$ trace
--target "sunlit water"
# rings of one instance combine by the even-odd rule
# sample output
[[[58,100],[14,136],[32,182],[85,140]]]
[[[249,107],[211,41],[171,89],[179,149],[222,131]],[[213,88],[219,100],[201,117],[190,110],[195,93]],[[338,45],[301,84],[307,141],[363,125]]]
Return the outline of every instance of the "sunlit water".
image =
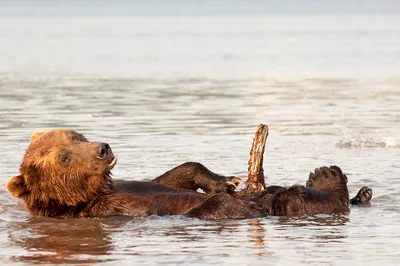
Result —
[[[0,263],[5,264],[63,263],[104,265],[165,264],[287,265],[294,264],[331,265],[397,265],[400,261],[400,210],[399,206],[400,176],[400,9],[398,1],[317,1],[285,1],[215,2],[173,1],[169,3],[120,0],[111,5],[103,1],[65,3],[2,1],[0,5],[0,144],[1,148],[0,173],[1,183],[16,174],[31,133],[37,129],[61,127],[74,129],[85,134],[89,139],[108,142],[120,161],[112,173],[118,178],[141,180],[154,177],[185,161],[199,161],[218,173],[246,176],[248,155],[255,130],[259,123],[268,124],[270,129],[264,163],[268,184],[287,185],[306,182],[308,172],[321,165],[339,165],[348,174],[350,194],[354,195],[361,186],[367,185],[375,190],[371,208],[352,208],[348,215],[322,215],[288,218],[269,217],[249,220],[205,221],[180,217],[152,217],[144,219],[119,218],[101,219],[53,219],[29,216],[21,204],[10,197],[2,184],[0,191]]]

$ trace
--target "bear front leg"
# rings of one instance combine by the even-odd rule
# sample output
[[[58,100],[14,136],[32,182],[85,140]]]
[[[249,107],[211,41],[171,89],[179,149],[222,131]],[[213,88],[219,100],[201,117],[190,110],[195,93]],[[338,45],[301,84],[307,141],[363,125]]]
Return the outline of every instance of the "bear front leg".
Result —
[[[165,185],[169,187],[181,189],[187,189],[195,191],[200,188],[201,189],[208,194],[214,194],[222,192],[233,194],[236,188],[242,181],[241,177],[231,176],[225,176],[219,175],[211,171],[200,163],[194,162],[187,162],[172,169],[168,171],[162,175],[154,179],[152,182]]]
[[[121,216],[144,217],[152,215],[170,215],[170,210],[166,207],[156,202],[136,196],[129,194],[112,194],[110,195],[100,196],[91,202],[80,212],[78,216],[83,217],[98,217]]]

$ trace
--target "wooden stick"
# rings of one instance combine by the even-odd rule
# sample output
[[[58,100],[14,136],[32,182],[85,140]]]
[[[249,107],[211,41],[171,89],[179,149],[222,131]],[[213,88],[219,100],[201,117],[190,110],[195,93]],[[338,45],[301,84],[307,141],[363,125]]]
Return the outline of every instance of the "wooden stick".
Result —
[[[252,147],[250,153],[250,158],[248,162],[248,179],[246,182],[246,187],[239,193],[242,195],[258,195],[263,194],[266,188],[263,167],[263,158],[266,142],[267,137],[269,133],[268,125],[260,124],[258,127],[254,137]]]

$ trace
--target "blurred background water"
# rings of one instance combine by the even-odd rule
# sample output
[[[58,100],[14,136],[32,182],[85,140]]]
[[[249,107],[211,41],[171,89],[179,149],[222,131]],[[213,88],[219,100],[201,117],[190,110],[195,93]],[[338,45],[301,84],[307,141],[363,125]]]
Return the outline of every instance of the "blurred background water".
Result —
[[[397,265],[400,258],[399,244],[400,132],[400,2],[393,0],[314,1],[310,0],[256,1],[122,1],[2,1],[0,5],[0,144],[2,148],[0,167],[1,183],[16,174],[31,133],[37,129],[70,128],[83,133],[91,140],[108,142],[120,161],[114,171],[114,177],[137,180],[154,177],[185,161],[200,161],[215,172],[246,176],[248,155],[255,130],[259,123],[268,123],[270,130],[264,162],[268,184],[288,185],[306,182],[308,172],[321,165],[338,164],[349,176],[349,188],[352,195],[363,185],[373,187],[374,195],[371,208],[353,208],[349,214],[285,218],[269,217],[249,220],[203,221],[178,217],[154,217],[143,219],[50,219],[28,215],[21,204],[11,198],[2,185],[0,189],[0,260],[2,264],[58,264],[62,263],[107,265],[126,264],[186,264],[279,265],[302,264],[327,265],[373,265],[377,263]]]

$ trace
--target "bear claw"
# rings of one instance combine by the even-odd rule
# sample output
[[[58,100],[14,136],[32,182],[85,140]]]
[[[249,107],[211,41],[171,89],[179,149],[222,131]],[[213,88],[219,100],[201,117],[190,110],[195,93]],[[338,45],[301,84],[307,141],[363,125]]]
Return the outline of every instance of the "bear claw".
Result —
[[[236,187],[240,184],[244,182],[242,178],[234,176],[235,177],[232,177],[228,182],[227,180],[226,184],[231,185]]]
[[[241,178],[236,176],[232,177],[229,177],[230,179],[224,183],[227,185],[227,191],[229,194],[233,194],[235,191],[236,187],[240,184],[244,182],[245,181]]]

